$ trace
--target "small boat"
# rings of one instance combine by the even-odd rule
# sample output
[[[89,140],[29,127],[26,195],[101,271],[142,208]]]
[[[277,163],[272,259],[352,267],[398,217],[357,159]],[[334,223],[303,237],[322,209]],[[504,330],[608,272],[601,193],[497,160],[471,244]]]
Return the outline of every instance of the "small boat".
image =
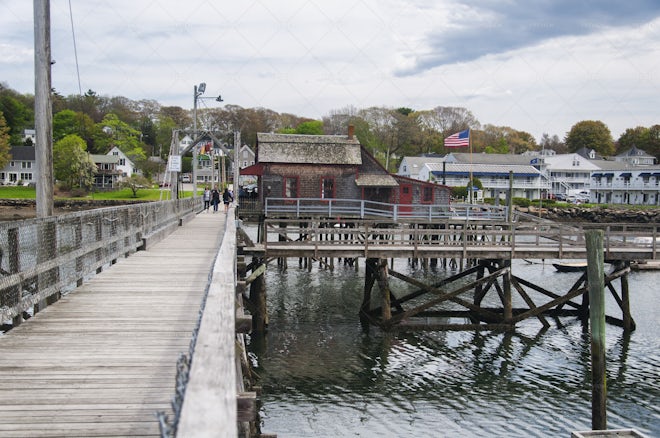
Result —
[[[631,270],[638,271],[656,270],[660,270],[660,260],[639,260],[631,262],[630,266]]]
[[[572,263],[552,263],[552,264],[558,272],[582,272],[586,270],[587,266],[587,262],[576,262]]]

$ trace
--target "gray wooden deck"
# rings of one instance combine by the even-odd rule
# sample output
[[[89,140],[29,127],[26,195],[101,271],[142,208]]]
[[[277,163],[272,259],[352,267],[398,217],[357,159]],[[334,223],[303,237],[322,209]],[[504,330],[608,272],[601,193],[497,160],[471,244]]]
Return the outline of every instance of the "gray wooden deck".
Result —
[[[171,415],[171,401],[174,395],[176,364],[179,354],[188,352],[192,332],[198,321],[200,307],[224,229],[225,213],[201,213],[160,242],[113,265],[29,320],[0,337],[0,437],[107,436],[161,436],[155,412],[164,411]]]

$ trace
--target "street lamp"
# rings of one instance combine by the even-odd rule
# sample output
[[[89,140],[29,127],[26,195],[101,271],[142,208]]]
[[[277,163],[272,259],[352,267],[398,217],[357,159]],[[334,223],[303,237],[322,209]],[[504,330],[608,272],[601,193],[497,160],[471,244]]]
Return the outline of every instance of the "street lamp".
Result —
[[[206,88],[206,82],[202,82],[194,87],[193,126],[193,151],[192,168],[193,196],[194,199],[197,195],[197,175],[198,157],[196,139],[197,141],[197,103],[198,99],[203,99],[206,97],[201,97]],[[219,94],[216,98],[210,97],[219,102],[223,101],[222,97]]]

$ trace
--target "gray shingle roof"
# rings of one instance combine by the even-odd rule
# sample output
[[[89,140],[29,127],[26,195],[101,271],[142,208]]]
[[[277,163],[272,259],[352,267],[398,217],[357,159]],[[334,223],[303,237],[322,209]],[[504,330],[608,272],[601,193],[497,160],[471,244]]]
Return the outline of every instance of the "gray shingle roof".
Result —
[[[358,165],[362,164],[359,142],[357,138],[349,139],[344,135],[309,135],[287,134],[257,133],[258,151],[258,162],[263,163],[307,164],[311,163],[326,164],[337,164]]]

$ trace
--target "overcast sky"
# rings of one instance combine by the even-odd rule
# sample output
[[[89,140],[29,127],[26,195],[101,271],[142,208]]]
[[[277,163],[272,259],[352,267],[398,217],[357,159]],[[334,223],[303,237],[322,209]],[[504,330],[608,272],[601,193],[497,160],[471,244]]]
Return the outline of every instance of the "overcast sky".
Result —
[[[359,109],[372,106],[403,107],[421,110],[442,106],[457,106],[469,109],[481,123],[507,126],[530,133],[539,140],[544,132],[562,138],[580,120],[602,120],[610,129],[615,139],[627,128],[660,124],[660,0],[273,0],[50,0],[54,88],[64,96],[79,92],[70,10],[71,5],[81,91],[93,90],[102,95],[155,100],[162,104],[193,108],[193,85],[206,82],[206,97],[222,96],[225,104],[266,108],[316,119],[350,105]],[[0,0],[0,81],[22,93],[34,93],[33,1],[26,0]],[[198,101],[201,107],[221,105],[211,99]]]

